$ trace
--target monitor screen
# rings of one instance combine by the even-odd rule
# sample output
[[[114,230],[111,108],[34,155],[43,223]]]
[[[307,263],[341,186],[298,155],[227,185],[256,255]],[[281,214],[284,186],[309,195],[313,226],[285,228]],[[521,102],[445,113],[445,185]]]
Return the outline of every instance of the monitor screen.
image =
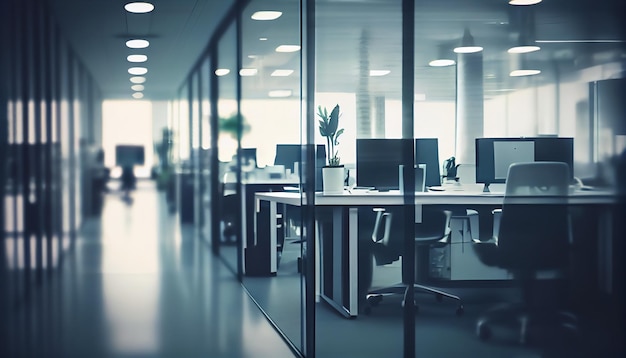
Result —
[[[567,137],[528,137],[524,138],[476,138],[475,142],[476,154],[476,182],[485,184],[498,183],[505,183],[509,165],[518,162],[547,161],[556,161],[568,164],[570,171],[570,178],[573,182],[573,138]]]
[[[274,161],[274,165],[282,165],[293,172],[294,170],[294,163],[299,163],[301,158],[301,144],[276,144],[276,153]]]
[[[420,139],[415,139],[415,147],[411,140],[396,139],[384,138],[376,138],[372,139],[357,139],[356,146],[356,184],[361,187],[371,187],[381,190],[395,190],[399,189],[399,166],[403,163],[401,154],[404,150],[410,152],[416,149],[415,157],[417,160],[417,164],[426,164],[426,186],[440,185],[438,155],[438,144],[436,138]],[[435,168],[429,175],[429,168]]]
[[[144,146],[138,145],[116,145],[115,150],[116,166],[125,166],[144,165]]]
[[[417,138],[415,141],[415,160],[416,164],[426,164],[426,176],[425,187],[441,186],[440,165],[438,153],[439,151],[437,138]]]
[[[254,162],[256,166],[257,160],[257,149],[255,148],[240,148],[240,153],[242,165],[247,165],[253,161],[255,161]]]

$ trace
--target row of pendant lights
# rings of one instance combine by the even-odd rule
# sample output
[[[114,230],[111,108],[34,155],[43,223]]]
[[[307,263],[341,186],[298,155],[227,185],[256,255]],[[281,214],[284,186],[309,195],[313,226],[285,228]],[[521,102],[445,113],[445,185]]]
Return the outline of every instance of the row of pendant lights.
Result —
[[[144,97],[143,92],[145,88],[146,75],[148,71],[147,67],[138,65],[148,61],[147,55],[140,53],[133,53],[127,56],[127,61],[133,65],[127,71],[131,75],[130,79],[133,98],[140,99]],[[130,2],[125,5],[124,8],[127,12],[134,14],[144,14],[152,12],[155,8],[153,4],[148,2]],[[126,41],[126,45],[129,49],[136,50],[146,49],[150,44],[148,40],[142,39],[130,39]]]

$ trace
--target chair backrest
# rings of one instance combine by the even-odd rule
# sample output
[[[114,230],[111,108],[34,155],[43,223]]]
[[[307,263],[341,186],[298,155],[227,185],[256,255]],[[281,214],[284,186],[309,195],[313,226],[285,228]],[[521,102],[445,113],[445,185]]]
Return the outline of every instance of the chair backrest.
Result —
[[[567,196],[569,187],[569,168],[567,164],[562,162],[527,162],[511,164],[509,168],[506,181],[505,194],[507,197],[523,195],[538,196]]]
[[[526,270],[536,270],[549,269],[561,267],[567,263],[570,232],[568,210],[566,202],[569,185],[569,169],[567,164],[558,162],[513,163],[509,168],[507,176],[504,202],[498,236],[498,248],[502,256],[501,261],[506,268]],[[531,200],[537,196],[546,197],[548,203],[538,203]],[[528,201],[524,201],[523,197],[528,197]]]
[[[448,239],[451,232],[450,223],[452,212],[448,210],[434,209],[425,209],[422,213],[421,223],[415,223],[415,239],[417,243],[421,242],[431,243],[441,240]],[[397,221],[395,228],[392,222],[393,214],[382,209],[378,208],[373,210],[377,213],[372,234],[372,241],[389,247],[393,246],[398,248],[402,248],[406,239],[402,233],[402,221]]]

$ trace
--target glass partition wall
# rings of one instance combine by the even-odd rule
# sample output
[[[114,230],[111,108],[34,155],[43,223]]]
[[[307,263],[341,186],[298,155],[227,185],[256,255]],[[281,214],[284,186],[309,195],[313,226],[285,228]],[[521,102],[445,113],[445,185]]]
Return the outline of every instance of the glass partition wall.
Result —
[[[403,82],[403,4],[402,0],[361,2],[315,1],[315,106],[330,111],[338,104],[340,109],[339,127],[344,129],[339,141],[338,149],[341,162],[349,173],[348,183],[356,183],[355,194],[366,190],[358,187],[372,186],[384,191],[383,185],[399,189],[398,164],[413,163],[413,132],[403,133],[403,126],[412,127],[411,110],[403,112],[403,92],[413,90]],[[410,284],[414,278],[402,274],[402,264],[410,270],[413,260],[402,260],[398,252],[392,253],[385,265],[377,255],[382,244],[374,242],[377,214],[384,212],[394,227],[388,240],[402,242],[405,231],[404,220],[411,222],[411,216],[404,215],[414,209],[412,189],[406,196],[405,205],[380,205],[374,200],[365,200],[361,205],[336,207],[317,205],[316,216],[319,230],[320,280],[318,301],[315,312],[315,354],[320,357],[335,356],[375,356],[396,357],[405,356],[405,327],[411,327],[406,321],[402,301],[404,295],[403,282]],[[335,244],[341,239],[332,232],[342,221],[347,227],[346,235],[356,235],[356,240],[342,247]],[[371,173],[367,173],[359,160],[365,158],[367,148],[360,144],[366,141],[380,145],[371,151]],[[356,256],[356,262],[342,265],[333,263],[337,250],[349,252],[341,255],[343,260]],[[387,290],[395,294],[368,298],[368,292]],[[356,303],[347,307],[346,298],[356,296]],[[315,140],[324,143],[325,139],[318,134]],[[349,223],[351,217],[357,218],[355,224]],[[413,314],[408,317],[412,325]],[[396,163],[394,168],[386,163]]]
[[[301,148],[301,104],[300,79],[301,75],[300,10],[300,2],[280,0],[252,0],[241,13],[241,55],[240,60],[242,137],[240,146],[243,217],[243,283],[259,306],[282,332],[295,350],[302,352],[302,263],[301,207],[277,207],[274,213],[267,204],[260,206],[254,200],[254,193],[291,191],[297,194],[304,178],[300,178]],[[268,220],[275,220],[283,225],[284,229],[277,233],[276,247],[272,247],[268,231],[263,230]],[[276,252],[274,261],[268,255],[268,249]],[[255,227],[255,222],[266,221]]]
[[[494,232],[493,203],[421,201],[417,179],[425,164],[424,186],[443,192],[462,190],[472,196],[483,191],[476,179],[475,139],[483,137],[574,137],[574,175],[586,184],[608,187],[616,186],[613,163],[625,146],[623,124],[613,116],[619,103],[612,94],[624,92],[624,35],[616,15],[625,10],[619,1],[553,1],[521,6],[502,1],[425,0],[321,1],[254,0],[241,2],[212,43],[206,57],[178,97],[177,150],[182,158],[190,158],[189,149],[203,151],[216,143],[207,163],[200,154],[197,162],[208,176],[196,177],[217,185],[211,206],[218,215],[202,210],[219,229],[204,229],[226,263],[231,267],[253,298],[298,355],[314,357],[355,356],[431,357],[482,356],[574,356],[579,352],[610,352],[616,347],[606,340],[579,340],[557,330],[530,345],[519,345],[519,331],[494,325],[489,341],[477,336],[477,322],[482,313],[497,303],[519,300],[520,292],[508,271],[486,265],[475,254],[471,240],[490,240]],[[615,322],[604,323],[589,307],[615,308],[612,293],[599,288],[598,275],[581,274],[577,284],[564,280],[539,282],[547,287],[542,302],[561,304],[580,316],[585,324],[582,332],[598,332],[595,337],[613,337]],[[341,134],[336,148],[344,169],[347,198],[360,190],[381,197],[397,195],[400,199],[387,206],[367,198],[352,206],[326,200],[322,194],[321,167],[327,164],[329,149],[318,128],[318,108],[329,113],[338,105]],[[575,207],[573,240],[590,253],[598,250],[594,223],[600,222],[597,212]],[[430,214],[445,211],[449,214],[446,244],[434,247],[415,240],[421,224],[435,221]],[[270,206],[254,200],[255,192],[290,191],[300,198],[299,206]],[[575,273],[596,272],[598,261],[576,257]],[[275,247],[267,247],[267,227],[272,221],[281,227]],[[408,289],[415,282],[441,290],[436,294]],[[316,158],[317,147],[325,149],[324,162],[312,164],[305,159]],[[373,173],[360,163],[366,157],[377,162]],[[529,39],[533,47],[531,52],[520,52],[519,44]],[[399,167],[419,166],[401,176]],[[276,262],[268,262],[268,250],[275,250]],[[602,17],[602,25],[591,21]]]
[[[217,46],[217,61],[214,72],[217,77],[217,129],[218,191],[218,207],[220,232],[219,241],[220,245],[219,252],[221,256],[234,272],[240,274],[240,255],[241,229],[240,194],[238,164],[236,154],[240,138],[238,105],[237,100],[237,63],[233,61],[237,56],[237,38],[236,23],[232,22],[219,40]]]

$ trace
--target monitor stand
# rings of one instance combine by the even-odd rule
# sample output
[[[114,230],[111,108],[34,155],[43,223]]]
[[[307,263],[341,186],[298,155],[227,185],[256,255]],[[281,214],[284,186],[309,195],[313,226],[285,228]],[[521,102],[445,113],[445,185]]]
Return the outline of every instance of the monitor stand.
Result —
[[[489,187],[490,184],[488,183],[484,183],[483,192],[487,192],[486,193],[490,192]]]

